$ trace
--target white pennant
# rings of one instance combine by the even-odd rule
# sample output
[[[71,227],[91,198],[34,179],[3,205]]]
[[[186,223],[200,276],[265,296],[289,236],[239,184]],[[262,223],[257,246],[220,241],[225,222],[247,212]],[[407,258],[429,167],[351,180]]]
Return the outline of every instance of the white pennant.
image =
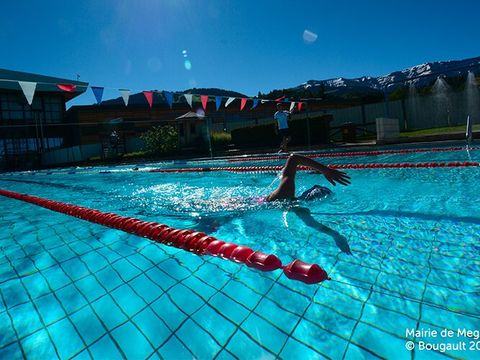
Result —
[[[230,97],[230,99],[229,97],[225,104],[225,107],[229,107],[227,106],[232,103],[235,99],[234,97]]]
[[[29,105],[31,105],[33,100],[33,98],[35,91],[37,83],[33,82],[18,81],[19,84],[26,98]]]
[[[192,109],[192,101],[193,95],[191,94],[184,94],[184,96],[187,102]]]
[[[126,90],[126,89],[124,90],[119,90],[120,93],[124,101],[126,107],[127,105],[128,107],[129,98],[130,94],[130,90]]]
[[[291,102],[290,109],[290,111],[292,111],[295,105],[295,102]]]

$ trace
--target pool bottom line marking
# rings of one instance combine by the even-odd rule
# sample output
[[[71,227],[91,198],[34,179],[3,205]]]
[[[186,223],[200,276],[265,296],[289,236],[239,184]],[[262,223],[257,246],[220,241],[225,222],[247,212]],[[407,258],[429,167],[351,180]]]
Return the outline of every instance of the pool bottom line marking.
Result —
[[[310,284],[320,283],[325,280],[330,280],[326,272],[317,264],[309,264],[297,259],[284,266],[277,256],[254,250],[249,247],[226,242],[201,232],[190,230],[172,228],[164,224],[153,222],[148,222],[132,217],[126,217],[113,213],[109,213],[98,210],[34,196],[0,189],[0,195],[29,203],[104,226],[116,229],[142,237],[148,238],[156,242],[181,249],[200,255],[210,255],[233,261],[265,272],[281,269],[288,278]]]

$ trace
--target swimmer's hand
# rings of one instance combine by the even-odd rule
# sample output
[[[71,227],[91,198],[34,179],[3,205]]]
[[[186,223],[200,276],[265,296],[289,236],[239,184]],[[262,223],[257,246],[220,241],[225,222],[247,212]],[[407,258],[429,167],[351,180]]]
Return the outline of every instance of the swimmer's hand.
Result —
[[[350,184],[350,178],[345,172],[325,167],[326,168],[322,170],[322,173],[325,177],[331,184],[335,186],[337,182],[338,183],[339,183],[346,186]]]

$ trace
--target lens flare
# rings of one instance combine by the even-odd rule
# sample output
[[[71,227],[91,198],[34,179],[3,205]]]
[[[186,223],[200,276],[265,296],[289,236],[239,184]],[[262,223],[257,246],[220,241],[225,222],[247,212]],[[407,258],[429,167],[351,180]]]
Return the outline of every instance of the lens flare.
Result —
[[[198,108],[196,111],[197,116],[200,117],[205,117],[205,113],[203,109],[202,108]]]
[[[318,36],[317,34],[306,29],[303,33],[303,38],[306,43],[313,43],[317,40]]]

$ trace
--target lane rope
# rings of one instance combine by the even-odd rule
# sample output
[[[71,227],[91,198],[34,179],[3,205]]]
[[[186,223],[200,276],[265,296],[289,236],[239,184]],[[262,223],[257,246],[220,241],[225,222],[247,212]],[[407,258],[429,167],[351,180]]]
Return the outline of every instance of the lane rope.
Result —
[[[468,150],[465,147],[449,147],[447,148],[414,149],[382,150],[365,151],[345,152],[322,153],[318,154],[304,154],[304,156],[311,158],[340,157],[367,156],[376,156],[394,154],[407,154],[411,153],[434,152],[460,151],[464,151]],[[243,162],[260,161],[279,160],[288,158],[288,154],[284,155],[264,156],[256,156],[240,158],[228,159],[227,162]],[[480,147],[475,147],[471,148],[468,148],[469,152],[471,150],[479,150]]]
[[[0,195],[29,203],[84,220],[147,238],[159,243],[188,251],[198,255],[209,255],[222,258],[266,272],[282,269],[284,273],[288,278],[310,284],[319,283],[330,278],[325,271],[317,264],[310,264],[297,259],[284,266],[278,256],[251,249],[250,247],[222,241],[205,233],[187,229],[176,229],[160,223],[144,221],[133,217],[126,217],[112,213],[103,212],[98,210],[34,196],[0,189]]]
[[[394,169],[401,168],[435,168],[458,167],[480,167],[480,162],[442,162],[444,163],[433,162],[423,163],[380,163],[358,164],[332,164],[326,165],[330,168],[337,169],[381,169],[390,168]],[[198,168],[157,169],[150,169],[145,172],[158,173],[177,173],[200,172],[213,172],[217,171],[238,172],[277,172],[283,169],[285,167],[280,165],[276,166],[255,166],[233,167],[220,167]],[[298,166],[297,169],[303,171],[312,170],[312,168],[304,166]]]

